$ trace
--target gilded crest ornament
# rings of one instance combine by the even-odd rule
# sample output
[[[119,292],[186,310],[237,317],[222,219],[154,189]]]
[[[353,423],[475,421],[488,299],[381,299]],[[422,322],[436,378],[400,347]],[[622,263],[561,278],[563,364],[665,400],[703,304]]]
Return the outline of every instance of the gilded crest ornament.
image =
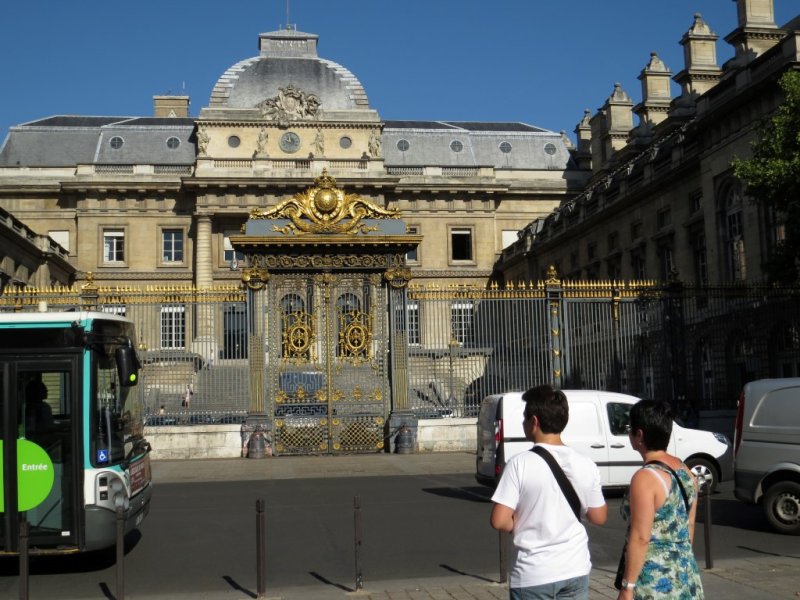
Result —
[[[283,227],[275,226],[274,230],[286,234],[304,234],[308,233],[321,234],[364,234],[378,229],[361,222],[366,219],[400,218],[400,212],[394,209],[384,209],[356,194],[347,194],[337,186],[336,180],[323,170],[322,175],[316,179],[314,186],[282,202],[274,208],[266,210],[252,209],[249,219],[287,219],[291,222]]]
[[[317,118],[321,101],[318,96],[303,91],[291,85],[279,89],[278,95],[264,100],[256,105],[264,119],[276,121],[282,126],[287,126],[290,121],[298,120],[313,119]]]
[[[394,288],[399,289],[407,286],[412,277],[412,273],[410,269],[406,267],[392,267],[385,272],[384,276],[388,283]]]

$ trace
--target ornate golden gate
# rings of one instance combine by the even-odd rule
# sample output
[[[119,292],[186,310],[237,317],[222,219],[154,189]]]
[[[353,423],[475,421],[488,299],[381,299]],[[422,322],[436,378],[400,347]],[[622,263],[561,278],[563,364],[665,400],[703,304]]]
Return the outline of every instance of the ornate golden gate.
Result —
[[[278,454],[326,452],[366,452],[382,450],[384,443],[384,429],[389,393],[386,358],[388,346],[386,291],[380,274],[332,273],[275,275],[271,280],[267,290],[269,311],[266,336],[269,350],[266,387],[267,393],[267,412],[273,416],[273,449]]]
[[[385,431],[393,394],[406,406],[407,385],[402,384],[400,375],[390,376],[390,360],[403,364],[397,346],[390,343],[389,311],[411,276],[405,265],[405,254],[419,243],[421,237],[408,234],[397,210],[382,208],[358,195],[345,193],[326,172],[315,180],[315,185],[269,209],[252,211],[243,235],[230,237],[234,246],[246,254],[248,264],[241,277],[250,289],[251,316],[260,314],[251,333],[251,416],[254,425],[269,428],[274,454],[295,454],[381,451],[384,447]],[[265,363],[254,361],[253,351],[265,346]]]

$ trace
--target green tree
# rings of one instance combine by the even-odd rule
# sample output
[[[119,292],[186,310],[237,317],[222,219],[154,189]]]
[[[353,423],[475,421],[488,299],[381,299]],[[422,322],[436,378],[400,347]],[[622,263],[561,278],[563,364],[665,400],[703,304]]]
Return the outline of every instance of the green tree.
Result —
[[[785,229],[785,239],[778,242],[774,253],[765,266],[767,274],[771,280],[786,283],[798,281],[800,273],[800,71],[789,71],[781,77],[779,84],[784,94],[784,99],[775,114],[767,121],[757,141],[753,143],[753,156],[748,159],[734,158],[733,163],[735,175],[746,184],[746,192],[757,203],[774,208]]]

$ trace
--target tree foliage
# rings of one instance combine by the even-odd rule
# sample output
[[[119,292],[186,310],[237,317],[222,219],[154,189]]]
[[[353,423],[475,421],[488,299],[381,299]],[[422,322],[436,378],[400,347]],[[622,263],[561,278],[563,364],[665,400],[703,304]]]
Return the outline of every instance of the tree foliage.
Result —
[[[786,282],[798,280],[800,261],[800,71],[788,71],[779,82],[785,98],[776,112],[765,124],[757,140],[753,145],[753,156],[748,159],[734,158],[733,163],[735,175],[746,184],[747,194],[758,203],[773,207],[785,225],[785,239],[778,243],[776,250],[766,268],[771,279]]]

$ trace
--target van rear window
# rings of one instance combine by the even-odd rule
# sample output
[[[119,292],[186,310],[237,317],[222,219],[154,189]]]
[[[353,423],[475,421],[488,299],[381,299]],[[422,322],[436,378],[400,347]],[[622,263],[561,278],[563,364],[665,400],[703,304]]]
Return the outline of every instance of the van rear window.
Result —
[[[773,427],[778,425],[782,428],[800,427],[800,414],[797,388],[786,388],[775,390],[766,395],[756,409],[752,419],[752,427]]]

